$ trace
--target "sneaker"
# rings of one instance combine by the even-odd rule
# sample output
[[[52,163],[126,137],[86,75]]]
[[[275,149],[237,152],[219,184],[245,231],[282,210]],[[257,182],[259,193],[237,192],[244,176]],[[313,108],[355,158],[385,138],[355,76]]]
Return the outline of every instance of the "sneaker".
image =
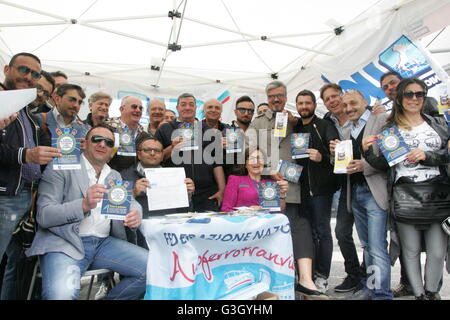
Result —
[[[104,298],[108,294],[109,290],[108,285],[106,283],[102,282],[100,286],[98,291],[96,292],[95,296],[95,300],[100,300]]]
[[[315,281],[315,284],[319,292],[323,293],[321,294],[326,294],[326,293],[328,289],[328,283],[327,279],[321,277],[317,277]]]
[[[341,284],[337,285],[334,289],[335,292],[349,292],[353,290],[357,289],[358,286],[360,282],[354,277],[350,276],[347,276]]]
[[[441,300],[441,297],[438,292],[430,292],[426,290],[425,289],[425,293],[427,300]]]
[[[392,291],[395,298],[406,296],[413,296],[414,294],[411,287],[402,283],[399,283],[396,288],[395,287]]]

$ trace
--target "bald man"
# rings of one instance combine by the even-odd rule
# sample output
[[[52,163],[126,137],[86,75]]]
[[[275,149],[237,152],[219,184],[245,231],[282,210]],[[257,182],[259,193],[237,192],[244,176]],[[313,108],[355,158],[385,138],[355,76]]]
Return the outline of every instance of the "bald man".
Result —
[[[211,127],[217,129],[221,131],[226,128],[230,126],[221,122],[220,120],[223,108],[222,103],[215,99],[211,99],[205,102],[203,108],[205,117],[206,118],[202,121]]]
[[[130,95],[122,98],[120,109],[121,116],[118,118],[111,118],[106,120],[105,123],[113,127],[115,133],[120,135],[119,139],[121,147],[108,164],[112,168],[120,172],[121,171],[128,168],[136,163],[136,155],[135,150],[130,149],[126,152],[121,151],[124,146],[131,141],[134,141],[138,134],[145,130],[143,128],[139,123],[142,115],[143,108],[142,101],[134,96]]]
[[[148,112],[150,120],[147,132],[152,134],[154,136],[161,122],[164,121],[166,107],[163,101],[155,99],[156,100],[151,100],[148,107]]]

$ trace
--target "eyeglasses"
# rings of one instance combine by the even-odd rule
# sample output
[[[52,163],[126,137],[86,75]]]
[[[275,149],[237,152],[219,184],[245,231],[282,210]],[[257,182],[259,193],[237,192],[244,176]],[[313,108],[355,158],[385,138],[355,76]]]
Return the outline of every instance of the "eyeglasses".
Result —
[[[37,83],[36,88],[38,92],[42,92],[47,98],[50,98],[51,94],[49,91],[42,89],[44,88],[40,85],[38,84]]]
[[[31,73],[31,77],[36,80],[40,79],[41,77],[41,73],[33,70],[29,68],[26,66],[15,66],[15,67],[20,74],[24,76],[30,73]]]
[[[161,149],[153,148],[142,148],[138,150],[141,151],[142,151],[146,153],[151,153],[152,151],[159,154],[160,153],[163,151]]]
[[[85,102],[81,99],[78,99],[74,97],[70,96],[66,99],[70,102],[76,102],[80,105],[81,105]]]
[[[427,93],[424,91],[416,91],[418,92],[410,91],[406,91],[402,93],[405,98],[411,99],[415,96],[418,99],[423,99],[425,98]]]
[[[106,146],[110,148],[113,148],[115,143],[113,139],[107,138],[100,135],[93,135],[91,138],[91,142],[95,144],[97,144],[103,141],[104,141]]]
[[[132,104],[131,107],[133,110],[140,109],[138,110],[143,111],[143,106],[134,104]]]
[[[280,99],[281,99],[287,96],[285,95],[287,94],[276,94],[274,95],[269,95],[267,96],[269,100]]]
[[[255,110],[254,109],[242,108],[237,108],[238,111],[243,114],[247,113],[250,114],[254,114]]]

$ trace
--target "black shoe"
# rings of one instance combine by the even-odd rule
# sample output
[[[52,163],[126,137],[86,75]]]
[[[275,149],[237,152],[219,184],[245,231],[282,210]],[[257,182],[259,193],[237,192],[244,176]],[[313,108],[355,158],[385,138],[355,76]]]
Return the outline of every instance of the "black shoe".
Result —
[[[349,292],[353,290],[357,289],[360,282],[356,278],[351,276],[347,276],[342,283],[334,288],[334,291],[337,292]]]
[[[421,294],[420,296],[417,296],[416,295],[415,300],[429,300],[425,294]]]
[[[425,289],[425,293],[427,300],[441,300],[441,297],[438,292],[430,292],[426,290]]]
[[[325,294],[321,293],[320,291],[314,290],[309,289],[305,287],[298,283],[296,283],[295,287],[295,291],[296,291],[302,295],[306,300],[329,300],[329,297]]]
[[[414,295],[414,294],[411,287],[402,283],[399,283],[396,288],[392,290],[393,294],[395,298],[406,296],[410,296]]]

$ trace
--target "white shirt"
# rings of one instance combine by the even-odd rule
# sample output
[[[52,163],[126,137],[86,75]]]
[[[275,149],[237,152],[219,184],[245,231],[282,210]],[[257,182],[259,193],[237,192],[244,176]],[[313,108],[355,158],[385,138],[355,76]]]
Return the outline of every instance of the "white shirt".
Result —
[[[54,117],[57,123],[58,127],[63,128],[68,128],[73,127],[73,125],[77,123],[76,120],[76,116],[75,118],[69,125],[65,124],[65,122],[62,116],[56,107],[55,106],[52,110]]]
[[[351,128],[351,136],[356,140],[357,140],[359,135],[364,128],[367,122],[369,117],[370,117],[371,113],[369,110],[366,110],[361,116],[358,120],[356,126],[354,121]]]
[[[430,151],[436,151],[440,149],[442,141],[439,135],[425,121],[423,124],[413,127],[411,131],[407,131],[400,129],[399,130],[407,145],[409,146],[411,150],[415,149],[419,149],[425,152]],[[415,182],[420,182],[425,181],[440,175],[439,167],[431,167],[422,165],[417,162],[409,162],[406,160],[396,165],[396,181],[401,177],[407,177],[411,179]]]
[[[105,238],[109,236],[110,232],[110,221],[101,215],[101,208],[102,202],[97,203],[97,207],[91,210],[91,214],[83,219],[79,227],[79,234],[81,237],[92,236],[101,238]],[[85,167],[88,175],[89,181],[89,187],[96,184],[105,184],[105,180],[108,175],[111,171],[110,167],[106,163],[104,166],[100,174],[98,182],[96,176],[96,171],[90,163],[85,157],[83,153],[81,156],[81,161],[84,161]]]

